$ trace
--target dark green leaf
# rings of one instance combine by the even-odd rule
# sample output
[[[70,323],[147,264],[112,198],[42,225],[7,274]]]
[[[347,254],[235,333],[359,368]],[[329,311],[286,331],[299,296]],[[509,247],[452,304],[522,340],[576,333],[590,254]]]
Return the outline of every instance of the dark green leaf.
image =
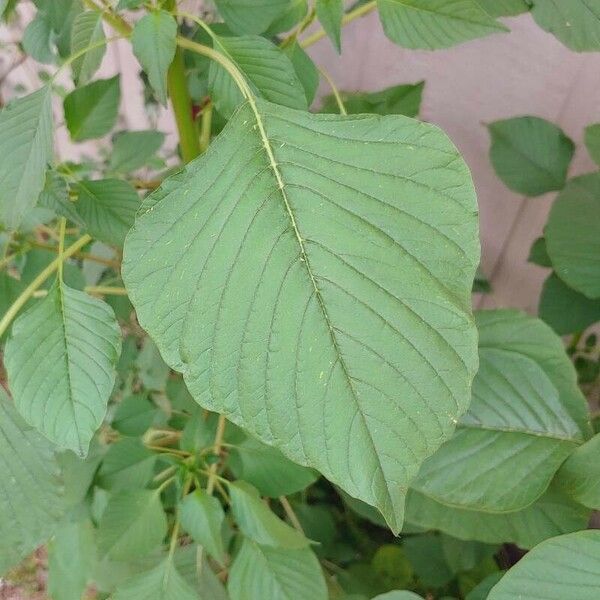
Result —
[[[528,262],[530,262],[539,266],[548,268],[552,268],[552,263],[548,255],[546,245],[545,238],[541,237],[536,239],[532,245],[528,258]]]
[[[422,534],[424,535],[413,536],[404,540],[403,544],[406,554],[412,565],[418,578],[423,585],[427,587],[439,588],[444,586],[453,578],[454,574],[446,561],[442,544],[442,537],[431,534]]]
[[[493,17],[503,17],[514,16],[529,11],[530,7],[526,0],[476,0],[479,5],[489,14]]]
[[[587,148],[588,152],[596,164],[600,164],[600,123],[596,123],[585,128],[585,144]]]
[[[157,413],[157,409],[155,405],[149,401],[145,394],[134,394],[134,395],[124,398],[117,407],[111,425],[115,429],[124,435],[133,436],[139,436],[144,434],[152,424]]]
[[[124,438],[116,443],[112,444],[105,456],[99,471],[99,485],[112,491],[131,488],[144,488],[152,478],[157,455],[147,449],[139,438]]]

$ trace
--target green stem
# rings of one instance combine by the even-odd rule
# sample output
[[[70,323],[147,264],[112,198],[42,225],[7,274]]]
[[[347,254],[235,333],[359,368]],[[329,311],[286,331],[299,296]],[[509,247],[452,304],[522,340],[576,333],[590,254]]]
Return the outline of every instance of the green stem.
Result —
[[[205,152],[208,147],[210,143],[211,136],[212,122],[212,102],[207,103],[202,112],[201,119],[200,146],[201,152]]]
[[[348,114],[344,104],[343,100],[335,83],[329,74],[321,67],[319,67],[319,71],[321,75],[325,78],[331,88],[340,112],[343,116]]]

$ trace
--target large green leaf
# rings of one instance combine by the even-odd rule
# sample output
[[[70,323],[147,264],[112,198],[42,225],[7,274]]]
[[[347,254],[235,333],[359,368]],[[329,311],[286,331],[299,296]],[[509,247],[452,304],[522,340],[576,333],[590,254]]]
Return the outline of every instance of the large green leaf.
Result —
[[[529,11],[530,7],[526,0],[476,0],[479,5],[489,14],[494,17],[501,17],[514,16]]]
[[[34,207],[45,182],[46,167],[52,156],[52,116],[50,87],[46,86],[29,95],[11,102],[0,113],[0,180],[0,223],[11,230],[18,227],[24,215]]]
[[[600,434],[597,434],[571,454],[562,466],[557,475],[557,484],[577,501],[586,506],[600,511]]]
[[[233,61],[249,82],[253,90],[257,95],[277,104],[303,110],[308,108],[306,94],[289,57],[270,41],[258,36],[243,36],[239,37],[216,37],[214,43],[216,49]],[[223,116],[229,118],[237,107],[243,102],[243,96],[234,82],[225,69],[213,61],[210,66],[209,75],[209,86],[215,106]]]
[[[100,137],[108,133],[114,126],[117,118],[120,100],[120,80],[118,75],[109,79],[98,80],[76,89],[66,96],[64,100],[64,111],[66,123],[72,139],[79,142]]]
[[[589,298],[600,298],[600,173],[593,173],[574,178],[570,181],[553,204],[545,231],[545,235],[547,250],[557,275],[566,283]]]
[[[220,14],[230,28],[235,32],[239,34],[260,34],[267,30],[273,21],[285,13],[290,3],[290,0],[214,0]]]
[[[248,539],[244,539],[241,548],[236,556],[229,572],[228,590],[232,600],[326,600],[328,596],[325,581],[318,560],[311,550],[305,548],[293,550],[262,546]]]
[[[177,24],[174,18],[167,12],[160,10],[149,12],[136,23],[131,38],[133,51],[146,73],[159,101],[165,106],[167,102],[167,73],[175,55],[176,49]]]
[[[204,155],[146,199],[125,244],[123,276],[142,326],[150,333],[168,364],[182,372],[189,390],[201,406],[220,413],[302,465],[314,467],[353,496],[377,506],[395,531],[401,527],[405,489],[420,464],[453,431],[456,420],[466,409],[477,361],[475,328],[470,315],[470,289],[478,261],[477,212],[470,174],[455,148],[437,127],[401,117],[312,115],[257,100],[257,106],[243,105]]]
[[[122,246],[126,235],[133,224],[136,213],[140,206],[139,196],[134,188],[128,183],[122,180],[114,179],[106,179],[91,181],[82,181],[77,184],[78,200],[75,208],[92,236],[111,245]]]
[[[4,574],[9,567],[13,566],[52,536],[62,517],[63,510],[62,489],[59,466],[50,443],[22,421],[2,388],[0,388],[0,454],[2,458],[0,465],[0,563],[0,574]]]
[[[597,600],[600,587],[600,531],[590,530],[577,532],[547,540],[531,551],[507,572],[504,576],[491,590],[488,600],[563,600]]]
[[[473,384],[473,399],[468,411],[461,420],[454,436],[423,464],[418,476],[411,484],[414,489],[437,501],[451,506],[493,512],[508,512],[525,508],[543,494],[562,462],[583,440],[588,430],[579,426],[575,418],[585,415],[588,406],[575,385],[575,372],[558,336],[540,321],[512,311],[493,311],[476,314],[480,338],[479,345],[480,367]],[[554,379],[555,362],[572,375],[572,384],[562,395]],[[546,361],[549,355],[554,361],[551,371]],[[571,404],[576,409],[571,416]]]
[[[102,13],[95,11],[86,11],[78,14],[74,21],[71,33],[71,52],[75,54],[97,44],[101,43],[105,38],[103,27],[103,22]],[[85,84],[90,80],[99,68],[107,48],[104,44],[86,52],[72,63],[72,67],[75,80],[80,84]]]
[[[386,36],[399,45],[407,48],[432,50],[445,48],[494,33],[507,31],[509,30],[484,11],[476,0],[377,0],[381,20]]]
[[[494,122],[489,125],[492,142],[490,153],[490,158],[496,172],[506,186],[515,191],[530,196],[536,196],[551,191],[561,189],[566,181],[567,171],[574,153],[574,144],[559,127],[541,118],[526,116]]]
[[[121,346],[121,334],[112,309],[103,301],[71,288],[57,280],[46,296],[17,319],[6,346],[4,359],[10,387],[17,407],[25,420],[58,445],[84,456],[87,452],[91,438],[100,425],[105,415],[108,399],[116,379],[116,366]]]
[[[532,14],[538,25],[555,36],[565,45],[575,51],[595,51],[600,49],[600,0],[533,0]]]
[[[439,503],[416,491],[410,490],[407,498],[406,517],[410,523],[427,528],[438,529],[460,539],[494,543],[512,542],[523,548],[531,548],[548,538],[565,533],[579,530],[587,526],[591,512],[552,485],[547,492],[532,505],[522,510],[508,513],[490,513],[452,507]]]

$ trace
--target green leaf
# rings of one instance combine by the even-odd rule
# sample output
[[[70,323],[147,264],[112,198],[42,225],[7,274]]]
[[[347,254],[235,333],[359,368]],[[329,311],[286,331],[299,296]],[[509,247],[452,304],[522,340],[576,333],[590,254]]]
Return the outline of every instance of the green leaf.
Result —
[[[598,459],[600,455],[600,434],[597,434],[571,454],[562,466],[557,476],[557,485],[577,501],[585,506],[596,510],[600,510],[600,463]]]
[[[530,252],[528,258],[528,262],[535,264],[539,266],[548,268],[552,268],[552,263],[547,253],[546,242],[544,238],[540,237],[535,240],[531,247]]]
[[[111,496],[99,522],[97,542],[101,555],[106,555],[115,560],[127,560],[134,556],[141,556],[149,554],[161,543],[167,532],[167,521],[161,505],[159,492],[155,490],[147,490],[136,489],[120,491]]]
[[[480,7],[476,0],[376,0],[385,35],[397,44],[406,48],[435,50],[445,48],[494,33],[509,31],[506,27],[499,23]]]
[[[527,116],[498,121],[488,125],[492,140],[490,158],[496,172],[505,185],[514,191],[530,196],[537,196],[550,191],[561,189],[565,184],[567,173],[575,148],[571,139],[567,137],[559,127],[541,118]]]
[[[223,565],[225,564],[226,556],[223,539],[222,529],[224,521],[224,512],[219,500],[198,489],[193,493],[186,496],[180,506],[180,518],[183,529],[189,533],[194,541],[203,547],[212,557]]]
[[[125,181],[116,179],[105,179],[92,181],[81,181],[74,187],[78,193],[78,200],[75,206],[80,217],[93,237],[112,245],[122,246],[126,235],[132,226],[136,213],[140,206],[140,200],[135,188]]]
[[[597,124],[590,125],[585,128],[585,144],[589,154],[596,164],[600,164],[600,123],[595,123]]]
[[[480,7],[493,17],[497,18],[502,17],[515,16],[529,11],[530,7],[526,0],[476,0]]]
[[[531,10],[533,17],[539,26],[553,35],[567,47],[578,52],[585,51],[597,51],[600,47],[600,3],[596,0],[570,0],[566,2],[562,0],[533,0],[533,5]]]
[[[445,586],[453,579],[454,575],[446,560],[442,544],[442,538],[437,535],[426,533],[426,534],[408,537],[403,542],[403,547],[407,556],[411,563],[420,582],[427,587],[438,588]]]
[[[145,0],[119,0],[117,6],[117,10],[134,9],[139,7],[143,4]]]
[[[0,465],[0,507],[0,573],[3,574],[53,535],[63,515],[63,502],[59,466],[50,443],[23,422],[15,410],[3,389],[0,389],[0,454],[2,458]]]
[[[72,139],[79,142],[100,137],[108,133],[114,127],[118,114],[120,99],[120,80],[118,75],[109,79],[98,80],[76,89],[66,96],[64,100],[64,110],[66,123]]]
[[[21,283],[30,284],[44,268],[48,266],[57,256],[54,251],[43,249],[34,249],[27,252],[25,265],[22,269],[21,274]],[[64,266],[64,280],[67,285],[76,289],[81,290],[85,287],[85,280],[82,271],[75,264],[67,263]],[[53,283],[51,278],[42,284],[41,289],[49,289]]]
[[[145,394],[134,394],[123,399],[116,408],[111,426],[124,435],[135,436],[140,436],[144,434],[152,424],[157,413],[157,407],[151,402],[150,402]]]
[[[547,492],[533,504],[523,510],[505,513],[491,513],[451,507],[437,502],[414,490],[410,490],[407,497],[406,518],[411,523],[422,527],[437,529],[460,539],[469,540],[476,540],[487,543],[505,543],[512,542],[525,549],[531,548],[548,538],[565,533],[579,530],[587,526],[591,512],[552,485]]]
[[[373,598],[373,600],[422,600],[422,597],[410,591],[399,590],[395,590],[382,594],[380,594]]]
[[[600,173],[593,173],[572,179],[554,202],[545,229],[545,235],[547,250],[557,275],[569,286],[590,298],[600,298]]]
[[[547,540],[532,550],[507,572],[491,591],[487,600],[513,600],[517,598],[524,600],[568,600],[597,600],[600,584],[600,531],[590,530],[577,532]]]
[[[11,102],[0,112],[0,154],[3,158],[0,162],[0,223],[10,229],[16,229],[26,213],[34,207],[45,183],[46,168],[52,157],[53,127],[50,86],[46,86],[35,92]]]
[[[167,102],[167,76],[168,70],[175,56],[176,48],[177,24],[174,18],[167,12],[160,10],[149,12],[136,23],[131,38],[133,51],[148,76],[151,85],[160,103],[166,106]]]
[[[304,89],[308,107],[311,105],[315,98],[319,83],[320,78],[318,70],[314,62],[297,42],[295,42],[281,49],[288,57],[291,61],[295,70],[297,76]]]
[[[82,456],[86,456],[91,438],[102,422],[106,412],[107,403],[116,378],[116,364],[121,350],[121,333],[111,308],[104,302],[72,288],[57,280],[46,296],[19,317],[13,325],[12,335],[7,342],[4,357],[10,386],[17,408],[27,422],[60,447],[72,450]]]
[[[470,174],[457,151],[437,127],[398,116],[388,117],[316,115],[291,110],[259,100],[256,108],[244,104],[205,154],[147,198],[125,243],[123,277],[142,326],[152,335],[168,365],[182,372],[190,393],[204,408],[221,413],[264,443],[278,447],[290,460],[315,468],[352,495],[378,507],[395,532],[401,527],[405,488],[424,458],[452,433],[456,419],[465,411],[477,362],[475,329],[470,314],[470,291],[479,255],[475,198]]]
[[[600,299],[590,299],[569,287],[555,274],[551,274],[544,283],[540,299],[538,310],[540,318],[553,328],[557,334],[562,335],[583,331],[589,326],[600,321]]]
[[[93,526],[89,520],[63,523],[56,533],[48,548],[48,592],[53,600],[80,600],[87,586],[88,581],[91,577],[92,569],[96,558]]]
[[[161,147],[164,141],[165,136],[162,132],[151,130],[145,131],[127,131],[121,132],[115,135],[113,141],[109,164],[110,171],[117,173],[130,173],[146,165]]]
[[[215,49],[228,57],[244,75],[256,95],[277,104],[306,111],[308,107],[304,88],[289,57],[270,41],[258,36],[243,36],[241,37],[219,37],[214,40]],[[243,97],[235,82],[222,66],[212,60],[209,70],[209,88],[216,108],[225,118],[230,118],[235,110],[243,101]]]
[[[290,0],[260,0],[259,4],[257,0],[214,0],[220,15],[230,28],[233,31],[238,34],[260,34],[267,30],[271,23],[284,14],[288,8]]]
[[[0,314],[4,315],[10,307],[17,299],[24,290],[26,286],[24,282],[11,276],[5,270],[0,272]],[[5,340],[9,332],[5,332],[0,339]]]
[[[199,600],[199,596],[182,577],[175,567],[171,558],[166,558],[160,564],[150,571],[144,572],[128,580],[119,587],[111,598],[114,600]]]
[[[541,321],[514,311],[490,311],[478,313],[476,317],[480,338],[479,345],[480,367],[473,384],[472,403],[453,437],[422,465],[420,472],[411,485],[416,490],[439,502],[455,507],[492,512],[505,512],[519,510],[531,504],[544,493],[561,464],[583,439],[589,429],[580,427],[577,421],[585,420],[587,404],[575,385],[575,372],[559,338]],[[561,392],[557,380],[558,367],[570,375],[570,385]]]
[[[103,27],[103,17],[101,12],[95,11],[86,11],[77,15],[74,21],[71,33],[71,53],[75,54],[103,41],[105,38]],[[79,84],[83,84],[88,83],[100,66],[106,50],[106,45],[101,45],[88,51],[72,63],[73,74],[75,81]]]
[[[341,97],[348,114],[354,114],[369,113],[383,115],[398,114],[410,117],[415,117],[419,114],[424,82],[419,83],[394,86],[375,92],[362,92],[354,93],[342,92]],[[338,113],[339,109],[334,96],[327,96],[324,100],[324,104],[321,110],[327,113]]]
[[[377,549],[371,561],[371,564],[374,574],[378,577],[385,589],[404,588],[410,586],[414,578],[414,574],[413,569],[404,548],[396,544],[384,544]]]
[[[288,459],[277,449],[266,445],[252,438],[248,437],[231,449],[228,462],[228,466],[232,471],[237,479],[242,479],[248,482],[258,489],[261,495],[275,498],[281,496],[286,496],[301,491],[316,481],[318,475],[315,471],[294,463]]]
[[[249,539],[244,539],[241,548],[235,557],[229,573],[228,591],[232,600],[326,600],[328,596],[325,582],[319,562],[311,550],[307,548],[293,550],[262,546]]]
[[[48,170],[46,174],[46,178],[44,187],[39,196],[38,205],[52,210],[56,215],[65,217],[77,225],[82,226],[85,224],[77,213],[74,203],[70,201],[68,194],[68,187],[66,181],[60,174],[53,170]]]
[[[99,442],[94,438],[90,446],[90,450],[86,458],[82,459],[71,451],[66,451],[59,454],[57,458],[63,474],[64,485],[65,489],[65,504],[69,507],[77,507],[85,498],[93,481],[98,467],[106,451],[107,447]]]
[[[281,548],[292,549],[306,548],[310,542],[302,534],[288,525],[276,516],[261,499],[255,488],[243,481],[238,481],[229,485],[232,508],[232,513],[242,533],[259,544]]]
[[[477,585],[465,596],[465,600],[486,600],[490,591],[496,583],[500,580],[504,573],[501,571],[489,575]]]
[[[344,7],[343,0],[316,0],[316,14],[323,28],[339,53],[341,52],[341,35],[342,19],[344,12]]]
[[[47,13],[42,11],[38,11],[34,19],[28,25],[23,33],[22,43],[24,52],[38,62],[45,64],[53,64],[56,60],[56,54],[52,44],[53,38],[52,24]]]
[[[169,367],[165,363],[157,347],[148,337],[144,341],[142,349],[138,355],[136,361],[136,365],[139,370],[139,376],[144,386],[150,390],[163,391],[166,387],[169,374]]]
[[[99,485],[112,491],[131,488],[144,488],[152,478],[157,455],[146,448],[140,438],[124,438],[111,445],[102,463],[99,473]]]

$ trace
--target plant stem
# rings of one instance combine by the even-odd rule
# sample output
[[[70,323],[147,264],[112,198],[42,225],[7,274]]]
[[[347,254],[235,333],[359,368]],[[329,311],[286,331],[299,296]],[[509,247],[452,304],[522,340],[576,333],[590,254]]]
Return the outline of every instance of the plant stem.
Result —
[[[201,153],[205,152],[208,147],[210,143],[212,123],[212,102],[208,102],[202,111],[201,120],[200,147]]]
[[[132,31],[132,27],[121,17],[107,8],[98,6],[93,0],[83,0],[83,2],[88,8],[102,13],[103,18],[112,28],[123,36],[129,36]]]
[[[213,450],[213,451],[216,456],[220,456],[222,448],[222,446],[226,424],[226,420],[223,415],[219,415]],[[208,475],[208,479],[206,491],[207,495],[212,495],[217,478],[218,461],[210,465]]]
[[[337,87],[335,83],[329,74],[323,68],[319,67],[319,72],[325,79],[328,83],[331,88],[340,112],[343,116],[348,114],[341,96]]]
[[[304,531],[298,518],[288,500],[285,496],[280,496],[279,500],[288,518],[296,530],[297,530],[304,535]]]
[[[59,261],[58,266],[58,277],[61,284],[63,280],[63,267],[64,261],[63,257],[64,251],[64,245],[66,226],[66,218],[62,217],[60,220],[59,247],[58,245],[58,257]]]
[[[57,270],[62,262],[73,255],[81,248],[91,241],[92,237],[86,234],[69,247],[43,270],[38,275],[20,295],[10,307],[0,322],[0,337],[7,330],[10,324],[19,311],[24,305],[33,295],[36,290]]]

